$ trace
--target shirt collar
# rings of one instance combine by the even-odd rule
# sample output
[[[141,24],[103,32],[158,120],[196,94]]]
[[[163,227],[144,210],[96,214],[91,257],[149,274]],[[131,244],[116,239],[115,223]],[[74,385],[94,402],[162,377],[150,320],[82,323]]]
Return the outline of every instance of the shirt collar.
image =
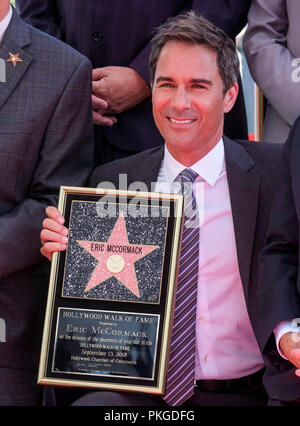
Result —
[[[0,42],[2,41],[4,34],[10,22],[12,17],[13,11],[12,7],[10,5],[9,11],[5,18],[1,21],[0,22]]]
[[[202,158],[190,167],[189,168],[195,171],[203,180],[207,182],[212,186],[215,184],[218,178],[225,169],[224,146],[223,139],[221,138],[214,148],[210,151]],[[186,167],[177,161],[170,153],[165,144],[165,151],[163,160],[164,164],[165,176],[168,182],[173,182],[181,171],[182,172]]]

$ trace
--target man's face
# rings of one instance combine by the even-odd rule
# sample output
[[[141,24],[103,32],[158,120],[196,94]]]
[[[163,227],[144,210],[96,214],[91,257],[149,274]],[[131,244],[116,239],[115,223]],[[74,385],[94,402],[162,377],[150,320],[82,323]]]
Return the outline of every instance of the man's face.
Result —
[[[217,57],[215,52],[202,45],[190,45],[175,41],[169,41],[162,49],[158,61],[154,80],[152,97],[153,107],[153,114],[156,125],[162,135],[171,154],[184,165],[190,166],[204,156],[215,146],[222,136],[223,132],[224,113],[229,111],[234,104],[239,89],[236,83],[224,96],[222,81],[217,65]]]
[[[0,0],[0,20],[4,19],[9,10],[10,2],[9,0]]]

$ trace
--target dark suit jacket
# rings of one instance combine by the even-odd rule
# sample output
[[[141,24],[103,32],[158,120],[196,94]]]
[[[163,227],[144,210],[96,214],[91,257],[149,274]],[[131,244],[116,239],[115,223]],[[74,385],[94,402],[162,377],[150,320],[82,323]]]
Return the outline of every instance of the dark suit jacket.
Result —
[[[70,47],[51,37],[29,26],[14,12],[12,19],[0,45],[0,58],[9,59],[9,53],[19,53],[20,62],[14,67],[11,62],[6,62],[6,83],[1,83],[0,100],[0,316],[6,323],[6,342],[0,342],[0,367],[26,368],[30,369],[36,367],[40,349],[39,337],[43,322],[41,315],[48,281],[42,274],[40,268],[36,267],[42,260],[40,252],[40,232],[45,213],[45,206],[56,204],[59,186],[71,184],[84,185],[90,173],[92,165],[92,124],[90,104],[90,80],[91,66],[88,60]]]
[[[224,136],[225,157],[236,241],[239,268],[249,315],[256,335],[258,330],[257,321],[258,314],[257,305],[258,255],[263,246],[265,236],[268,224],[269,214],[273,196],[277,186],[277,164],[281,150],[281,145],[241,141],[233,141]],[[163,147],[159,147],[128,158],[105,164],[95,169],[89,181],[90,187],[106,186],[100,182],[112,182],[117,189],[119,185],[119,173],[127,174],[128,185],[136,181],[143,181],[151,190],[151,182],[156,182],[163,155]]]
[[[300,318],[300,286],[299,263],[299,228],[300,206],[300,170],[299,166],[300,156],[300,147],[299,143],[300,131],[300,118],[298,118],[293,126],[283,152],[279,174],[282,181],[275,198],[270,221],[270,225],[266,242],[266,246],[262,253],[261,262],[259,287],[260,301],[260,336],[261,348],[265,355],[267,365],[266,386],[272,398],[285,401],[300,398],[300,379],[295,376],[295,369],[290,362],[284,360],[279,356],[275,346],[273,331],[274,327],[281,321]]]
[[[15,0],[22,17],[32,25],[57,37],[77,49],[91,60],[94,68],[112,65],[132,67],[149,83],[149,68],[148,63],[151,46],[150,42],[155,28],[165,22],[167,18],[191,9],[199,13],[221,28],[232,38],[238,34],[246,23],[246,19],[251,0],[125,0]],[[103,141],[107,141],[114,146],[135,153],[162,144],[163,141],[153,121],[151,99],[149,98],[137,106],[123,113],[118,115],[118,123],[111,127],[101,126]],[[241,91],[233,111],[226,115],[225,124],[225,134],[232,138],[248,139],[247,123],[243,96]]]

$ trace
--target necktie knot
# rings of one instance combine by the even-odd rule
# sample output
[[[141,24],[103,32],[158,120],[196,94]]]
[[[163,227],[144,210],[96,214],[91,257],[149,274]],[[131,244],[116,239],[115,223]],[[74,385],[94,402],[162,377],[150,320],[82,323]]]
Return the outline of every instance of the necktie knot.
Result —
[[[196,180],[199,175],[196,172],[189,168],[187,168],[182,171],[182,172],[178,174],[177,178],[175,180],[180,182],[183,183],[192,183]]]
[[[196,200],[195,196],[193,192],[193,184],[199,175],[191,169],[187,168],[182,171],[182,172],[178,174],[177,178],[174,180],[180,182],[181,186],[181,191],[185,198],[184,205],[184,213],[185,217],[184,224],[184,231],[187,228],[193,228],[199,226],[199,217]]]

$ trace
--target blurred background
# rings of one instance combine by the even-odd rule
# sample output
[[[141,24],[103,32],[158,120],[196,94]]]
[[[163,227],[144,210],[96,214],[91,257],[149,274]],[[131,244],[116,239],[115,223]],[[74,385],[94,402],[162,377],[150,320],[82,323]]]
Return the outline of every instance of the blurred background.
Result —
[[[242,45],[242,41],[246,28],[237,36],[236,43],[240,60],[240,68],[243,88],[245,100],[247,116],[248,128],[248,136],[249,140],[255,140],[260,141],[262,136],[263,113],[264,103],[262,94],[253,80],[250,74],[248,66],[243,52]],[[11,0],[11,4],[14,5],[16,0]]]

